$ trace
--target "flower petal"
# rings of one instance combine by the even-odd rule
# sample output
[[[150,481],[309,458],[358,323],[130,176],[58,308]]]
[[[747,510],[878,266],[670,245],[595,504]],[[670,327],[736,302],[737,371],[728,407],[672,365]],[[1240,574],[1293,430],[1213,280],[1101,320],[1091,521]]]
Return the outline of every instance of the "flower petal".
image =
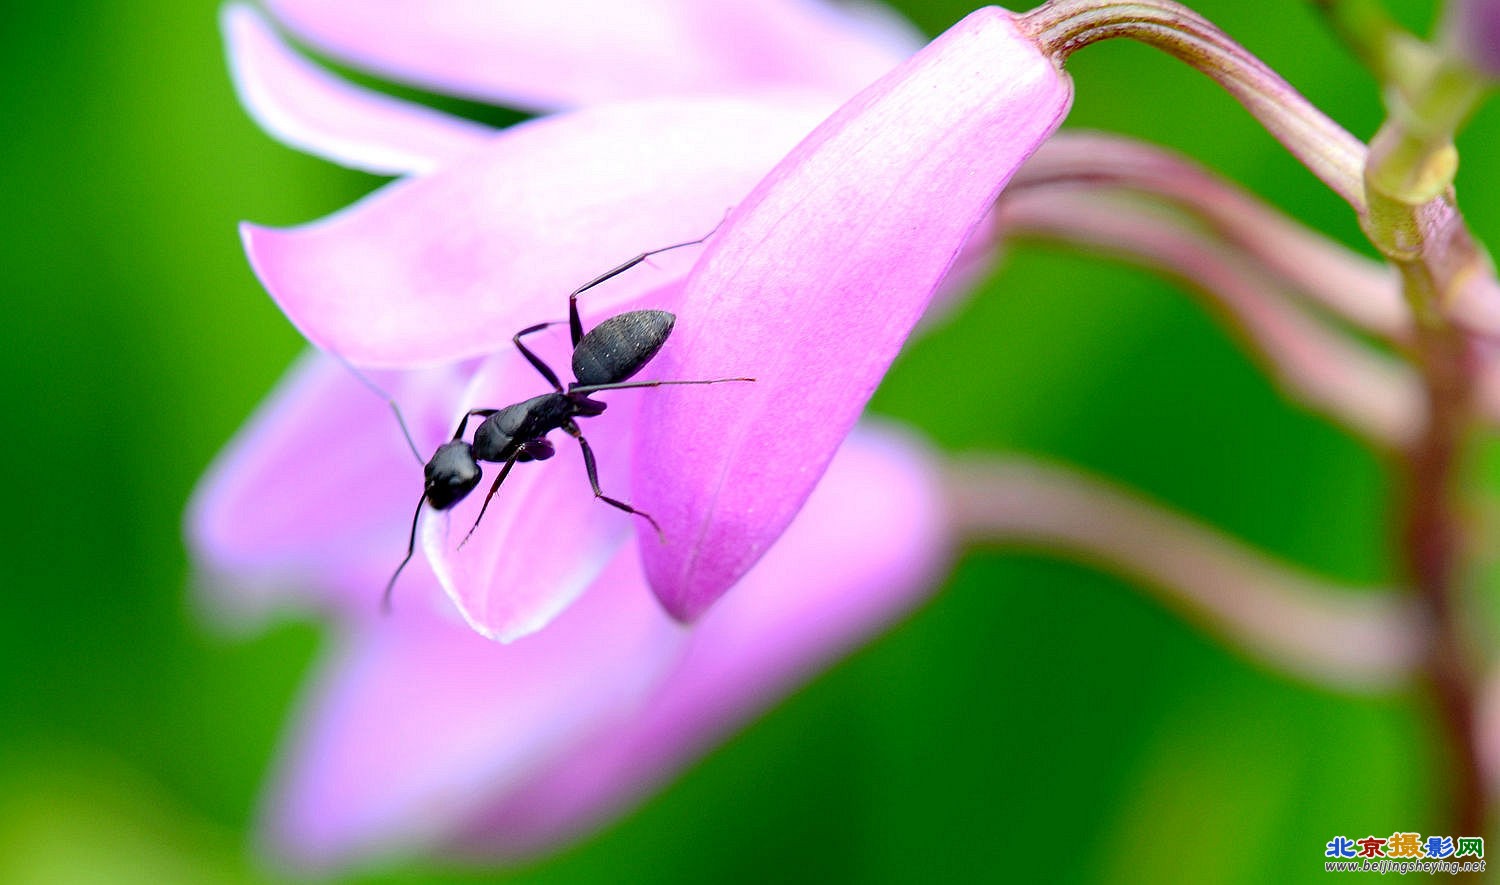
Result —
[[[751,567],[791,520],[860,412],[963,245],[1015,170],[1059,124],[1071,101],[1071,84],[999,8],[976,11],[818,128],[739,206],[695,266],[685,292],[674,343],[661,354],[664,377],[755,376],[756,384],[666,388],[642,407],[636,465],[640,505],[658,517],[669,544],[642,544],[651,586],[674,617],[695,619]]]
[[[840,655],[926,598],[946,564],[945,526],[935,470],[925,452],[900,435],[866,426],[851,435],[805,508],[773,550],[747,574],[737,591],[694,626],[685,656],[640,712],[607,728],[550,766],[468,826],[465,850],[486,856],[530,854],[569,838],[624,810]]]
[[[376,613],[380,590],[405,549],[411,509],[421,492],[421,469],[412,456],[387,405],[334,360],[311,353],[301,359],[205,475],[189,504],[186,530],[191,548],[210,575],[234,575],[234,587],[213,602],[244,616],[313,595],[323,603]],[[464,384],[454,369],[379,378],[403,404],[405,416],[420,445],[447,438],[454,400]]]
[[[889,21],[876,25],[824,3],[794,0],[573,0],[562,13],[553,5],[470,0],[268,0],[270,10],[299,35],[334,56],[371,71],[427,88],[489,102],[542,110],[580,106],[626,99],[784,87],[828,90],[836,97],[845,97],[885,73],[918,44],[913,35],[898,40]]]
[[[290,146],[354,168],[378,174],[396,175],[425,172],[484,143],[495,131],[489,127],[358,87],[307,61],[284,43],[261,14],[247,4],[231,3],[221,12],[221,25],[228,48],[231,73],[239,99],[263,129]]]
[[[290,319],[314,343],[365,366],[412,367],[487,354],[508,345],[510,336],[524,325],[564,316],[567,292],[630,255],[704,235],[823,116],[824,102],[675,100],[603,107],[511,127],[480,150],[430,175],[398,182],[324,221],[285,231],[245,226],[245,244],[256,273]],[[673,277],[643,268],[621,276],[589,299],[595,307],[630,298]],[[662,255],[661,267],[682,267],[682,255]]]
[[[381,620],[359,625],[326,660],[322,675],[303,703],[303,720],[285,751],[264,818],[272,849],[304,868],[323,869],[462,841],[468,851],[513,855],[537,850],[615,813],[870,633],[922,601],[946,565],[947,546],[936,473],[926,452],[894,433],[868,430],[852,435],[804,513],[736,595],[689,634],[664,615],[647,589],[634,551],[622,549],[590,592],[544,632],[506,646],[436,623]]]
[[[538,638],[502,647],[453,624],[389,619],[369,621],[338,644],[303,704],[303,717],[279,764],[279,771],[263,817],[271,849],[307,870],[328,868],[379,855],[413,852],[448,838],[492,796],[505,793],[528,774],[597,732],[600,721],[618,718],[637,705],[679,653],[685,634],[662,615],[641,582],[635,555],[618,557],[605,579],[617,592],[591,593]]]
[[[423,547],[444,589],[467,622],[480,634],[506,643],[540,629],[573,602],[596,578],[630,534],[632,516],[595,500],[577,444],[566,437],[556,440],[556,455],[549,461],[517,464],[484,512],[485,516],[465,545],[459,546],[475,522],[500,465],[485,464],[486,479],[474,493],[449,511],[424,515]],[[586,422],[582,428],[596,454],[601,485],[616,497],[628,497],[630,439],[640,391],[620,391],[609,397],[609,412]],[[512,350],[487,360],[462,402],[498,406],[522,401],[547,389],[545,381]]]

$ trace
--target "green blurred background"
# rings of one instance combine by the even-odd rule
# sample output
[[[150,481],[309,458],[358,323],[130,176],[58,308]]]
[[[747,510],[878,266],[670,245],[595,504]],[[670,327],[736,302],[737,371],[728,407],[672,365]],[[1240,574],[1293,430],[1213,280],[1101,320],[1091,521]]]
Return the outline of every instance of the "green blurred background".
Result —
[[[380,183],[273,144],[238,108],[228,83],[211,2],[57,2],[0,9],[0,97],[7,126],[0,180],[6,215],[0,262],[11,313],[0,349],[0,487],[6,492],[0,534],[0,882],[274,882],[253,860],[248,823],[288,706],[320,645],[316,625],[282,625],[261,636],[230,637],[208,630],[192,610],[180,529],[182,506],[196,478],[303,345],[248,272],[234,228],[241,218],[286,225],[328,214]],[[1122,581],[1044,557],[974,552],[928,608],[788,701],[630,818],[548,863],[507,874],[517,881],[1012,881],[1256,883],[1322,880],[1323,843],[1338,834],[1442,831],[1441,769],[1421,698],[1351,699],[1268,673],[1216,645]],[[1040,452],[1122,480],[1286,558],[1341,580],[1375,583],[1392,577],[1386,465],[1344,433],[1282,401],[1223,331],[1179,291],[1135,270],[1050,249],[1015,248],[997,277],[949,322],[908,348],[873,407],[920,425],[945,449]],[[1144,46],[1101,44],[1072,59],[1078,99],[1068,125],[1127,132],[1177,147],[1348,243],[1361,243],[1352,215],[1206,79]],[[1194,4],[1362,138],[1380,122],[1378,92],[1304,2],[1219,0]],[[1460,196],[1480,238],[1500,243],[1500,208],[1482,179],[1500,160],[1500,112],[1484,110],[1464,138]],[[930,34],[961,18],[966,3],[898,3]],[[506,876],[414,868],[351,882],[468,881]],[[1425,32],[1434,4],[1408,1],[1394,11]]]

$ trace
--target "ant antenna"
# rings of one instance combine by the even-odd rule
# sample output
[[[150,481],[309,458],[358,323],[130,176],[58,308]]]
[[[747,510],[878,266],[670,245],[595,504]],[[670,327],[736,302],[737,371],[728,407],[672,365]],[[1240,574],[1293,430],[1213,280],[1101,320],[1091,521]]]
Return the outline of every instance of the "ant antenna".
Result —
[[[732,382],[755,382],[756,378],[744,377],[733,377],[704,380],[664,380],[634,381],[585,385],[573,384],[569,389],[569,393],[579,393],[586,394],[609,390],[641,388],[651,388],[664,386],[687,385],[702,385]]]
[[[404,438],[418,463],[425,466],[426,462],[422,457],[410,433],[401,411],[396,400],[339,353],[330,350],[325,351],[330,354],[349,370],[365,387],[385,401],[390,407],[395,416]]]
[[[407,553],[390,578],[383,592],[381,604],[382,613],[388,615],[391,610],[391,601],[394,587],[400,574],[413,557],[414,553],[417,527],[423,505],[426,501],[425,493],[419,500],[413,517]]]
[[[698,245],[703,243],[714,235],[721,228],[732,212],[734,207],[729,207],[712,229],[697,238],[648,251],[641,256],[641,260],[659,254],[687,246]]]

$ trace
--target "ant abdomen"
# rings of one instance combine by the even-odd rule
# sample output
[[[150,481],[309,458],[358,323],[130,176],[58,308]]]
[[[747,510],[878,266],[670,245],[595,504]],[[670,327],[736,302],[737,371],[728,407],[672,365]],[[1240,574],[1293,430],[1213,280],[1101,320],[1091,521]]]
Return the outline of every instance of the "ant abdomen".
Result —
[[[638,310],[621,314],[602,321],[583,338],[572,357],[572,368],[579,387],[622,382],[633,376],[653,358],[667,340],[675,323],[675,316],[670,312],[659,310]]]

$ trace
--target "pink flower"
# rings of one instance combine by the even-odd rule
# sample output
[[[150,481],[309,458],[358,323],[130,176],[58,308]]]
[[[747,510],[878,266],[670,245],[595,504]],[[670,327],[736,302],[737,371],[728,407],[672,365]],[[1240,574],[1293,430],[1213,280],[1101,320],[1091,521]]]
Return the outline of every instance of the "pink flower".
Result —
[[[432,452],[467,408],[515,403],[545,388],[508,340],[521,327],[563,316],[565,293],[614,262],[645,249],[700,236],[734,208],[704,249],[664,255],[585,295],[585,326],[629,307],[673,309],[678,329],[648,371],[660,379],[754,375],[755,384],[613,392],[608,414],[586,422],[605,488],[656,516],[668,540],[625,545],[634,519],[595,501],[565,439],[554,463],[521,465],[507,480],[470,544],[458,548],[483,499],[477,494],[440,515],[424,507],[421,554],[398,586],[395,617],[377,617],[378,590],[399,557],[421,482],[385,405],[332,359],[308,357],[215,467],[194,500],[188,531],[225,604],[254,609],[307,602],[342,615],[343,640],[309,701],[268,813],[276,846],[307,865],[337,864],[383,852],[463,848],[486,854],[535,850],[603,819],[830,657],[919,600],[942,568],[945,546],[930,471],[919,449],[884,432],[850,433],[871,392],[1010,175],[1061,122],[1071,85],[999,9],[980,10],[829,116],[837,102],[896,62],[891,32],[794,0],[746,5],[648,1],[647,33],[682,41],[664,69],[629,60],[646,42],[621,39],[645,14],[613,3],[574,16],[613,41],[553,28],[548,16],[462,2],[361,4],[270,2],[281,22],[331,54],[428,87],[537,106],[587,105],[498,132],[349,86],[291,53],[248,6],[225,10],[241,94],[261,121],[286,140],[355,166],[410,175],[322,222],[282,231],[245,226],[247,253],[266,288],[310,341],[366,369],[402,406],[419,447]],[[552,626],[508,647],[463,635],[453,611],[483,636],[509,641]],[[648,586],[672,618],[697,621],[688,633],[648,602]],[[562,338],[543,357],[565,367]]]
[[[277,853],[307,868],[338,866],[383,855],[429,852],[510,858],[546,849],[624,810],[699,754],[850,647],[923,599],[947,565],[936,479],[922,450],[896,434],[867,431],[852,436],[807,506],[782,540],[723,603],[688,631],[665,615],[646,589],[635,550],[619,550],[584,596],[545,630],[507,646],[490,642],[455,624],[403,616],[348,622],[310,689],[266,807],[266,831]]]

